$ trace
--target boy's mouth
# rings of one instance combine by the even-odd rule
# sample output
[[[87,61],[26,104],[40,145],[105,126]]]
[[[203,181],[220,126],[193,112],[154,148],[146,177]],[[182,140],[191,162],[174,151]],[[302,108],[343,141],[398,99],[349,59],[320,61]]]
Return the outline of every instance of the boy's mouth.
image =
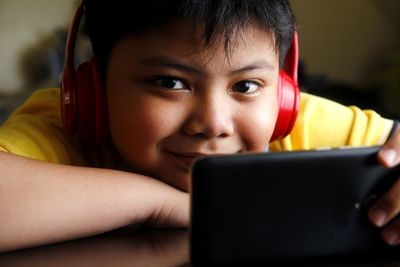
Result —
[[[171,157],[172,155],[173,160],[176,162],[187,171],[189,171],[191,167],[191,166],[196,158],[203,156],[211,155],[212,154],[207,154],[195,152],[176,152],[168,150],[165,151],[168,153]]]
[[[218,152],[212,153],[191,152],[178,152],[169,150],[165,150],[170,157],[180,166],[186,171],[189,171],[193,163],[197,158],[207,156],[228,154],[237,153],[239,152],[225,153],[216,153]]]

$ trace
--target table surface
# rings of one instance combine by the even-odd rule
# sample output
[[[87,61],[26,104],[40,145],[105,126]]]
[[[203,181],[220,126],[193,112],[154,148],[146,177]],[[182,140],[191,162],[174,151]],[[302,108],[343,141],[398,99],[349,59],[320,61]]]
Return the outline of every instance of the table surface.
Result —
[[[189,258],[189,230],[174,230],[142,230],[116,231],[98,236],[43,246],[14,251],[5,253],[0,253],[0,266],[4,267],[13,266],[39,266],[43,267],[50,266],[116,266],[121,267],[128,266],[147,267],[155,266],[159,267],[166,266],[191,266]],[[266,263],[262,266],[278,266],[282,265],[287,266],[357,266],[400,266],[400,256],[395,255],[390,257],[372,258],[367,256],[355,259],[335,257],[328,258],[304,260],[300,262],[291,263],[275,262],[271,264]]]

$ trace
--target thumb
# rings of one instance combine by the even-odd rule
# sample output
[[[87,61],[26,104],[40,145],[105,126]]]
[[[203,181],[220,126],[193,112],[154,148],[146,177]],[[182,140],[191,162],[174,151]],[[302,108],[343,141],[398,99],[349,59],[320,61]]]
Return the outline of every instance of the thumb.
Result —
[[[386,143],[378,153],[378,159],[383,166],[388,167],[392,167],[400,163],[400,128],[398,128],[392,136]]]

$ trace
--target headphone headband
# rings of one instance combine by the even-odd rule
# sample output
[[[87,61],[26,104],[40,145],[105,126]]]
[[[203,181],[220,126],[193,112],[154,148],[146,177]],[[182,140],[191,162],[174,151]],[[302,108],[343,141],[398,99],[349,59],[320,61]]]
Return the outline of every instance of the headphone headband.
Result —
[[[68,134],[73,135],[77,126],[78,117],[77,110],[76,106],[78,105],[77,94],[77,82],[75,76],[74,56],[76,39],[77,38],[80,22],[84,9],[84,1],[81,1],[80,5],[79,5],[73,18],[71,26],[68,33],[66,47],[65,56],[65,60],[61,83],[61,109],[63,120],[63,128]]]
[[[295,83],[298,84],[298,68],[299,56],[298,39],[298,35],[296,30],[293,35],[292,42],[291,46],[288,51],[285,60],[285,66],[287,66],[288,74],[289,72],[290,76]]]

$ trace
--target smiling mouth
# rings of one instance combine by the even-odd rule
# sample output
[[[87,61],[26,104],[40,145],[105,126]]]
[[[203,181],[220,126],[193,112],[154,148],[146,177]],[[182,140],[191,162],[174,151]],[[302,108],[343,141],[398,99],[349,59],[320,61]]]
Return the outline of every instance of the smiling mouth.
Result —
[[[186,171],[189,171],[193,163],[196,159],[200,157],[205,156],[211,155],[212,154],[193,153],[179,153],[167,150],[166,151],[173,159],[178,165]]]
[[[169,150],[165,150],[173,159],[178,165],[186,171],[189,171],[193,163],[197,158],[202,157],[215,155],[219,155],[234,154],[234,153],[207,153],[187,152],[188,153],[174,152]],[[236,153],[240,153],[240,151],[236,152]]]

